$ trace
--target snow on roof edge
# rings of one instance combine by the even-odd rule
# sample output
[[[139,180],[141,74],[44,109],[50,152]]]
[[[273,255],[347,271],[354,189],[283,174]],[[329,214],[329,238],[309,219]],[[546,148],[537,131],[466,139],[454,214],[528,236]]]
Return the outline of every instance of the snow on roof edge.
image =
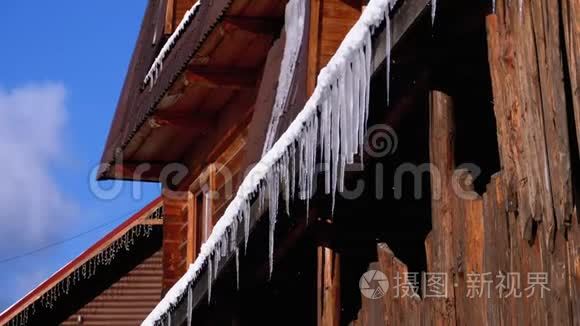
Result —
[[[171,50],[174,46],[176,42],[181,36],[185,30],[197,13],[199,8],[201,4],[201,0],[198,0],[185,14],[178,26],[172,34],[165,43],[153,63],[150,69],[144,79],[143,84],[147,85],[149,82],[151,87],[155,84],[156,80],[160,73],[163,67],[163,62]]]
[[[370,34],[371,29],[379,26],[385,19],[389,7],[395,1],[389,0],[370,0],[362,15],[347,35],[326,67],[321,70],[316,88],[302,110],[279,139],[249,173],[243,181],[234,200],[228,206],[223,216],[219,219],[207,241],[203,244],[198,257],[181,279],[167,292],[165,296],[143,322],[145,326],[154,325],[159,321],[164,318],[186,293],[190,284],[196,280],[207,261],[211,266],[211,256],[221,244],[230,225],[237,223],[236,219],[244,208],[244,203],[251,199],[256,190],[261,189],[261,183],[265,181],[270,171],[302,134],[306,124],[317,114],[318,108],[326,98],[328,91],[344,73],[343,69],[347,61],[364,47]],[[372,51],[372,47],[366,46],[367,51]]]

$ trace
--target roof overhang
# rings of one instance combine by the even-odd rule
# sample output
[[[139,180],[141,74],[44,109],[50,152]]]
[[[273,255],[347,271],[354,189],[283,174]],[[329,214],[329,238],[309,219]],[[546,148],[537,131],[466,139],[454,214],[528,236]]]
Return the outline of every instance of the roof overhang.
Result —
[[[179,324],[186,320],[188,313],[187,290],[191,288],[191,309],[196,309],[203,304],[211,290],[209,286],[213,280],[219,278],[220,273],[227,269],[231,269],[236,260],[236,252],[229,252],[211,268],[203,262],[203,257],[199,257],[182,278],[167,294],[154,312],[146,319],[146,324],[162,324],[162,319],[168,316],[172,323]],[[425,20],[429,12],[430,0],[406,0],[398,3],[396,10],[392,12],[391,49],[397,48],[418,23]],[[384,71],[386,59],[387,35],[387,30],[380,30],[372,36],[371,80],[380,79],[376,76],[379,71]],[[284,248],[296,242],[310,227],[307,219],[308,213],[302,215],[298,214],[293,217],[295,225],[278,236],[285,239],[281,244],[275,244],[274,256],[283,255]],[[252,204],[248,219],[249,241],[259,232],[266,233],[264,229],[269,227],[264,212],[266,208],[259,209]],[[241,227],[236,229],[235,240],[237,248],[244,248],[245,235]],[[217,235],[214,228],[211,237]],[[321,199],[314,197],[312,201]],[[268,205],[267,201],[263,205]]]
[[[102,164],[97,177],[100,180],[114,179],[152,181],[159,181],[162,168],[173,163],[191,164],[184,155],[190,151],[203,152],[208,136],[227,128],[222,121],[233,115],[242,121],[252,111],[262,67],[270,47],[281,30],[286,0],[260,0],[256,1],[236,0],[219,0],[215,1],[202,1],[183,29],[177,29],[179,34],[168,51],[163,52],[162,69],[151,74],[151,66],[142,62],[159,62],[158,57],[139,61],[141,43],[146,42],[146,36],[140,36],[117,109],[102,158]],[[147,20],[152,18],[146,15],[141,34],[147,34]],[[142,168],[144,163],[150,164],[149,168]]]

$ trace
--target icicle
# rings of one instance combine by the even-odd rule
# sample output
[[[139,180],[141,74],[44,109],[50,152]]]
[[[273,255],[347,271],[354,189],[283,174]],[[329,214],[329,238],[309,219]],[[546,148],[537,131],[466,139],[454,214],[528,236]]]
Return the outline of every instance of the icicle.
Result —
[[[434,25],[435,20],[436,16],[437,4],[437,0],[430,0],[432,1],[431,12],[431,17],[432,25]]]
[[[351,95],[353,99],[353,114],[354,116],[352,121],[354,128],[352,136],[353,138],[353,150],[352,163],[354,163],[354,158],[356,154],[360,154],[362,153],[360,145],[360,129],[361,111],[360,100],[361,80],[360,71],[359,67],[360,63],[359,51],[355,51],[352,66],[352,75],[354,79],[352,89],[353,94]]]
[[[286,42],[283,56],[281,64],[281,69],[279,74],[275,100],[270,121],[267,132],[262,154],[263,157],[274,143],[277,133],[280,119],[287,105],[295,72],[297,66],[304,33],[305,19],[305,1],[299,0],[291,0],[286,7],[285,18]]]
[[[391,30],[390,7],[390,3],[389,3],[387,11],[385,12],[386,40],[386,77],[387,99],[387,106],[390,106],[390,87],[391,57],[392,39]],[[437,1],[433,0],[435,4],[435,2]],[[434,15],[433,18],[434,20]]]
[[[340,111],[338,108],[337,94],[339,90],[338,89],[338,83],[339,82],[335,81],[330,96],[330,100],[332,104],[331,117],[331,130],[332,134],[331,149],[331,157],[332,155],[331,164],[331,185],[332,207],[332,213],[334,214],[335,203],[337,184],[338,177],[337,176],[339,160],[339,156],[340,136],[339,132],[340,116]]]
[[[208,259],[208,268],[207,272],[208,286],[208,304],[212,303],[211,302],[212,286],[213,279],[212,278],[213,273],[212,264],[212,260],[210,256]]]
[[[240,286],[240,269],[239,252],[239,248],[236,247],[235,250],[235,255],[236,273],[236,279],[237,289],[239,292]]]
[[[214,272],[213,279],[216,280],[218,275],[219,267],[220,260],[221,256],[218,251],[214,251],[213,254],[214,262],[213,267],[214,265]]]
[[[523,14],[524,0],[518,0],[518,11],[520,19],[521,20],[523,20]]]
[[[339,78],[339,85],[338,90],[339,94],[338,101],[339,101],[338,110],[340,112],[339,125],[340,130],[339,151],[339,162],[337,180],[337,190],[339,193],[344,191],[344,178],[346,159],[346,153],[348,150],[347,124],[346,126],[347,119],[346,114],[346,105],[344,96],[346,92],[345,81],[344,75],[345,73],[344,70]]]
[[[190,326],[192,321],[193,300],[192,286],[188,286],[187,299],[187,326]]]
[[[248,202],[244,201],[242,205],[242,217],[244,224],[244,235],[245,253],[247,253],[247,248],[249,239],[250,219],[250,206]]]
[[[372,72],[371,73],[372,57],[372,43],[371,34],[367,32],[366,35],[366,42],[365,49],[366,47],[365,56],[365,95],[364,112],[364,116],[363,129],[366,130],[369,115],[370,95],[370,84]]]
[[[352,65],[349,59],[346,63],[344,80],[345,88],[344,92],[346,101],[345,104],[345,111],[346,115],[345,119],[348,126],[346,130],[346,142],[347,146],[346,151],[347,151],[345,156],[346,164],[353,164],[354,155],[353,157],[355,145],[353,135],[356,129],[351,125],[354,120],[354,97],[353,90],[354,86],[352,70]]]
[[[271,278],[273,270],[273,259],[274,237],[275,227],[277,216],[279,189],[278,168],[277,164],[267,173],[267,182],[269,202],[269,251],[268,249],[269,257],[269,277]]]
[[[492,11],[495,15],[496,11],[496,0],[492,0]]]
[[[360,154],[362,163],[364,141],[369,112],[372,53],[371,30],[380,25],[385,18],[385,11],[390,9],[388,0],[371,0],[360,18],[328,64],[320,73],[317,86],[304,108],[280,138],[243,181],[238,193],[214,228],[198,257],[188,272],[149,316],[144,324],[152,325],[182,297],[185,286],[196,280],[203,265],[208,263],[208,301],[211,301],[211,286],[219,268],[219,260],[232,244],[238,223],[244,223],[244,238],[246,251],[248,246],[251,206],[251,202],[257,202],[259,208],[265,208],[268,199],[270,232],[269,237],[270,274],[273,270],[273,253],[276,220],[280,196],[288,203],[298,191],[299,197],[307,201],[307,208],[315,190],[318,144],[320,144],[320,159],[328,168],[325,181],[325,190],[332,194],[332,212],[335,207],[337,190],[343,190],[346,163],[352,163],[356,154]],[[239,260],[239,250],[235,245],[236,260]],[[237,270],[236,280],[239,284],[239,270]]]
[[[232,251],[235,249],[237,249],[237,244],[238,224],[238,219],[236,218],[234,218],[232,222],[231,227],[230,247],[230,251]]]
[[[321,120],[322,127],[321,130],[322,137],[323,159],[324,166],[325,172],[325,194],[330,194],[331,190],[331,125],[331,115],[329,105],[327,100],[325,99],[322,105]]]

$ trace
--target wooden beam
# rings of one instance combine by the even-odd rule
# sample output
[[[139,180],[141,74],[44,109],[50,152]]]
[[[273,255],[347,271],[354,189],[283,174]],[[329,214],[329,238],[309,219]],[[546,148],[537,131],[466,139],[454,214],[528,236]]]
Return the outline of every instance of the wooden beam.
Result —
[[[252,33],[256,34],[269,35],[276,34],[280,31],[282,24],[279,20],[275,19],[269,19],[261,17],[260,18],[256,17],[228,16],[227,16],[222,20],[222,25],[224,32],[229,32],[233,30],[241,30]]]
[[[188,191],[187,208],[187,264],[188,266],[194,262],[196,253],[196,218],[195,214],[196,210],[195,203],[196,198],[195,198],[194,194]]]
[[[174,30],[175,5],[175,0],[166,0],[166,5],[165,26],[165,34],[168,35],[172,34]]]
[[[120,163],[117,163],[111,167],[106,175],[110,176],[111,179],[120,180],[142,181],[157,182],[162,170],[167,164],[142,162],[125,161]]]
[[[408,31],[417,23],[422,16],[429,12],[431,0],[405,0],[392,16],[391,23],[391,45],[392,43],[391,49],[395,48]],[[373,43],[373,48],[372,69],[373,73],[380,69],[385,63],[386,53],[386,30],[383,30],[375,39]]]
[[[319,63],[318,59],[319,49],[319,39],[321,4],[321,0],[310,0],[310,25],[309,40],[308,59],[307,82],[307,95],[311,95],[313,93],[316,86],[316,80],[318,73],[318,67]]]
[[[212,128],[214,123],[213,118],[206,116],[193,114],[190,112],[162,111],[158,111],[149,119],[149,126],[154,129],[166,126],[189,130],[208,130]]]
[[[225,68],[216,69],[191,66],[185,73],[186,78],[186,82],[190,85],[199,87],[214,88],[241,89],[252,89],[257,86],[258,78],[258,73],[254,70],[230,68],[232,69]]]
[[[183,209],[187,207],[189,196],[189,192],[182,192],[180,193],[163,190],[162,195],[165,215],[163,226],[163,294],[187,271],[187,252],[182,251],[182,244],[187,243],[187,233],[184,234],[183,228],[187,226],[187,212]]]
[[[430,101],[430,149],[432,196],[432,220],[431,243],[429,247],[431,252],[427,254],[430,259],[428,263],[428,270],[444,273],[450,277],[454,275],[455,263],[453,240],[449,235],[453,234],[453,198],[451,180],[455,166],[454,157],[454,128],[453,101],[451,97],[439,91],[432,91]],[[435,300],[433,305],[435,318],[442,325],[456,325],[455,314],[455,304],[453,282],[446,282],[447,300]]]

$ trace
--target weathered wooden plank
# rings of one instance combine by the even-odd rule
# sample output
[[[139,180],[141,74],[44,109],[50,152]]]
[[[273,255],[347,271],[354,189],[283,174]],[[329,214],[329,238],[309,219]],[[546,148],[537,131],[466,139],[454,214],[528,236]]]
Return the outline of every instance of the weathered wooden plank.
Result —
[[[385,274],[390,283],[392,283],[393,277],[393,270],[392,263],[393,265],[394,254],[391,250],[386,243],[381,243],[377,245],[377,252],[379,263],[380,270]],[[392,325],[393,321],[393,317],[394,301],[392,290],[388,293],[382,299],[384,307],[384,318],[383,318],[385,325]],[[392,284],[389,286],[392,287]]]
[[[544,178],[549,178],[551,185],[545,185],[545,191],[551,193],[555,217],[554,221],[546,221],[548,249],[552,250],[556,228],[564,233],[565,225],[569,224],[573,209],[571,163],[566,106],[566,99],[564,85],[563,55],[560,51],[561,47],[560,41],[559,4],[554,1],[532,1],[531,6],[531,11],[539,73],[538,77],[540,84],[541,100],[541,107],[540,118],[543,122],[547,152],[547,164]]]
[[[340,301],[340,255],[330,248],[318,247],[318,264],[317,268],[318,272],[318,299],[317,299],[319,311],[318,312],[318,326],[336,326],[340,325],[340,314],[341,310]]]
[[[466,313],[467,319],[471,325],[486,325],[487,297],[492,295],[493,288],[489,282],[493,282],[493,274],[489,271],[484,270],[483,265],[484,239],[484,217],[483,200],[480,198],[472,200],[465,200],[465,222],[466,230],[464,239],[465,243],[465,271],[472,274],[472,280],[474,275],[477,275],[478,282],[481,292],[472,297],[465,293],[467,305],[467,309]]]
[[[532,2],[527,10],[520,12],[517,6],[511,6],[504,1],[497,1],[498,13],[488,18],[488,43],[498,135],[501,158],[507,185],[515,194],[511,196],[510,203],[516,198],[520,231],[526,240],[532,241],[533,221],[542,222],[547,232],[545,239],[548,250],[552,250],[556,228],[564,229],[570,219],[572,210],[571,169],[563,67],[559,40],[560,30],[558,6],[557,2],[541,1]]]
[[[184,263],[188,257],[182,254],[181,245],[186,243],[187,239],[182,232],[183,227],[187,224],[187,217],[184,213],[184,208],[187,204],[188,192],[176,192],[164,190],[162,194],[164,208],[165,214],[163,232],[163,291],[168,290],[186,271]]]
[[[531,238],[532,223],[527,196],[521,196],[521,183],[519,162],[524,161],[524,150],[521,141],[523,118],[522,107],[519,99],[515,71],[515,49],[506,30],[507,18],[508,14],[505,9],[505,2],[500,0],[496,3],[497,13],[486,18],[488,54],[494,99],[494,109],[496,118],[498,139],[498,146],[503,173],[504,181],[506,188],[507,202],[511,211],[520,211],[519,220],[520,230],[524,237]]]
[[[460,198],[457,197],[457,193],[454,191],[449,193],[450,198],[448,199],[451,211],[450,213],[452,230],[451,235],[452,249],[452,253],[449,254],[453,260],[453,264],[451,272],[448,276],[448,280],[452,285],[451,289],[454,293],[455,317],[455,321],[457,325],[471,323],[469,313],[470,307],[473,303],[473,299],[467,297],[468,291],[467,287],[468,281],[468,273],[470,273],[466,265],[467,255],[467,245],[470,239],[467,236],[467,220],[469,217],[467,213],[466,202]],[[461,184],[460,180],[468,176],[464,170],[458,171],[456,170],[450,180],[450,187]]]
[[[446,283],[447,291],[447,298],[443,299],[433,300],[434,311],[436,315],[432,316],[436,325],[456,324],[454,288],[451,279],[455,269],[455,260],[453,246],[454,230],[453,226],[452,203],[453,198],[451,185],[454,166],[454,124],[452,99],[444,93],[432,90],[430,104],[430,149],[432,196],[432,237],[430,258],[432,263],[429,267],[430,272],[446,274],[448,279]]]
[[[575,125],[576,130],[577,144],[580,144],[580,5],[577,0],[560,0],[561,5],[564,39],[568,65],[567,70],[571,91]]]
[[[568,240],[566,248],[567,252],[567,259],[569,268],[568,273],[569,285],[569,296],[572,320],[571,324],[576,325],[580,324],[580,224],[576,215],[571,221],[572,225],[568,233]],[[578,214],[577,210],[574,214]]]
[[[505,276],[509,268],[510,249],[509,240],[508,215],[505,208],[504,192],[502,180],[500,173],[493,175],[487,187],[486,193],[483,195],[484,205],[484,222],[483,233],[485,249],[483,259],[483,270],[497,276],[500,272]],[[501,290],[497,291],[494,290],[493,294],[487,299],[487,323],[493,325],[507,325],[509,322],[509,317],[506,311],[510,304],[511,299],[505,297],[509,290],[505,291]]]

